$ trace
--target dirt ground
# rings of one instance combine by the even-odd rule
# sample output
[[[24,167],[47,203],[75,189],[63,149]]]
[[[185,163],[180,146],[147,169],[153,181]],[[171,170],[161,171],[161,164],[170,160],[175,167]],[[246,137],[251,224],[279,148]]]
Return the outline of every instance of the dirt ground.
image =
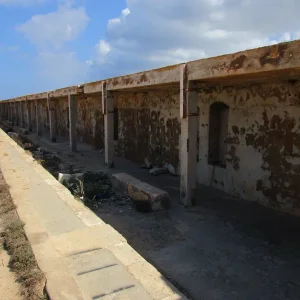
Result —
[[[24,225],[19,218],[16,212],[15,207],[10,195],[9,190],[0,170],[0,299],[11,300],[46,300],[48,298],[44,291],[45,279],[38,267],[30,245],[25,235],[23,227]]]
[[[126,172],[170,193],[172,204],[170,210],[153,213],[144,213],[136,212],[131,204],[120,205],[103,201],[92,207],[99,217],[111,225],[123,235],[133,247],[192,299],[216,300],[253,299],[281,300],[286,299],[296,300],[300,299],[300,219],[295,217],[270,210],[253,203],[234,198],[219,191],[201,186],[197,189],[197,201],[194,207],[187,209],[180,206],[178,197],[179,180],[168,175],[162,175],[158,177],[150,176],[146,170],[142,170],[136,165],[117,159],[116,165],[121,167],[114,172]],[[79,145],[79,152],[75,154],[70,154],[67,142],[62,141],[52,145],[43,139],[38,142],[50,151],[58,153],[62,160],[71,164],[73,169],[85,171],[97,168],[103,164],[103,158],[98,151]]]

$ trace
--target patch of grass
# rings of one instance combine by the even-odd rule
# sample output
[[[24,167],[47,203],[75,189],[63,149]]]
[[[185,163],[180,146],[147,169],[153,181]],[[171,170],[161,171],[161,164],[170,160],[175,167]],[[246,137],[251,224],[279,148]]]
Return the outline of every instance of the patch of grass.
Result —
[[[19,218],[15,210],[15,206],[10,196],[7,186],[3,180],[0,180],[0,216],[3,222],[4,231],[1,233],[4,247],[6,248],[10,256],[10,267],[16,274],[21,285],[21,292],[25,300],[40,300],[48,299],[44,291],[45,279],[43,274],[38,267],[32,250],[29,241],[28,241],[23,228],[24,224]]]

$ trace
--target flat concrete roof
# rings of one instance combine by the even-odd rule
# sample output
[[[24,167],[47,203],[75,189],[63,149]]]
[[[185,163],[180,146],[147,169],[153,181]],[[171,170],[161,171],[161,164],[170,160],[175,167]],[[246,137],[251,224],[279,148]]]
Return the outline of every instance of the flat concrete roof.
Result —
[[[267,82],[271,80],[286,80],[299,78],[300,72],[300,40],[242,51],[236,53],[192,61],[184,63],[122,76],[107,79],[83,84],[79,86],[72,86],[46,92],[23,96],[6,100],[7,102],[42,99],[46,99],[48,96],[52,98],[64,97],[70,94],[84,94],[101,93],[102,89],[102,83],[105,81],[108,90],[117,91],[135,91],[149,88],[154,89],[177,87],[179,88],[180,76],[180,66],[186,64],[187,68],[188,79],[196,81],[200,83],[213,85],[218,84],[233,84],[243,82]]]

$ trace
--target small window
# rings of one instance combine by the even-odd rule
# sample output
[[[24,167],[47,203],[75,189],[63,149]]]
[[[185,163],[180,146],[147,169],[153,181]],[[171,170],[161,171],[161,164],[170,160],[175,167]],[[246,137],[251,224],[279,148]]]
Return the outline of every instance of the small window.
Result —
[[[229,107],[223,103],[218,102],[211,105],[210,109],[209,124],[209,144],[208,163],[211,165],[217,165],[224,168],[226,167],[226,161],[225,157],[227,150],[227,146],[225,140],[227,135],[228,129],[228,119]]]

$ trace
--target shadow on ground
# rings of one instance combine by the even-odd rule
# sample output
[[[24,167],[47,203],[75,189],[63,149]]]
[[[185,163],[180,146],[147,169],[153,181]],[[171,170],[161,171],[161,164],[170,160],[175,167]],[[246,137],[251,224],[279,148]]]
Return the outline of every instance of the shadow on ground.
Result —
[[[132,246],[184,292],[193,299],[217,300],[252,299],[300,299],[300,241],[299,237],[300,229],[300,218],[273,211],[253,203],[240,200],[208,187],[200,186],[197,192],[196,206],[186,209],[179,205],[179,178],[163,175],[156,177],[150,176],[146,170],[142,170],[138,166],[123,159],[117,158],[116,163],[117,168],[110,173],[126,172],[168,192],[172,200],[171,208],[167,211],[145,214],[136,212],[131,205],[113,205],[103,202],[95,211],[103,220],[111,225],[125,237]],[[77,168],[87,171],[99,170],[104,164],[104,158],[99,151],[92,149],[86,145],[79,144],[79,152],[71,155],[66,140],[55,144],[50,143],[45,139],[40,139],[39,144],[58,153],[63,159]]]

